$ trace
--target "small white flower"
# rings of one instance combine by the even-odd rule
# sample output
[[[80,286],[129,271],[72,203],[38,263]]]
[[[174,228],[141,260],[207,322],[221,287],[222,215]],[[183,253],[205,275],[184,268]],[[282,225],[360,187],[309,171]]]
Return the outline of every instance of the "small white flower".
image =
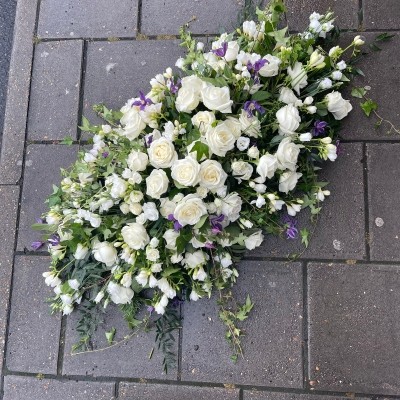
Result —
[[[312,134],[309,132],[305,133],[299,135],[299,140],[302,142],[306,142],[311,141],[312,137]]]
[[[336,65],[337,69],[342,71],[342,70],[346,69],[347,65],[345,61],[343,60],[339,62]]]
[[[248,250],[252,250],[259,246],[260,246],[264,239],[264,237],[261,230],[260,230],[249,236],[245,239],[245,245]]]
[[[243,151],[245,150],[249,147],[250,141],[249,137],[241,136],[237,139],[236,144],[236,148],[237,146],[238,150]]]
[[[75,279],[70,279],[69,281],[68,279],[68,284],[72,289],[77,290],[79,289],[80,285],[79,281]]]
[[[325,79],[321,80],[318,86],[320,88],[324,90],[326,89],[330,89],[332,87],[332,83],[331,79],[327,78],[323,78]]]
[[[340,71],[337,70],[332,72],[331,76],[333,80],[341,80],[343,75],[344,74]]]
[[[126,287],[130,287],[132,283],[132,272],[126,272],[123,276],[120,282],[122,286]]]
[[[255,146],[253,146],[249,148],[247,154],[250,158],[257,159],[259,157],[259,153],[260,153],[258,148]]]
[[[182,57],[178,58],[178,59],[175,64],[175,66],[179,68],[179,69],[183,69],[183,68],[185,64],[185,60]]]
[[[134,293],[132,289],[131,288],[127,288],[117,284],[117,283],[111,281],[108,285],[107,290],[107,291],[110,295],[112,303],[113,302],[116,304],[125,304],[129,303],[132,299],[134,295]]]
[[[94,302],[97,304],[103,299],[105,294],[104,291],[100,291],[96,296],[94,299]]]

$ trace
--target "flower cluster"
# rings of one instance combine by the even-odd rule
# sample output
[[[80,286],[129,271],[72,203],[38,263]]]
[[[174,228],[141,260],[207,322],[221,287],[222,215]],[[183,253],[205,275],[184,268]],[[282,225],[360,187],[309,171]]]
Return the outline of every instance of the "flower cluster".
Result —
[[[49,251],[52,258],[51,270],[45,273],[46,283],[54,288],[53,308],[68,315],[83,299],[106,306],[109,302],[124,305],[139,297],[159,314],[163,314],[173,299],[186,297],[193,301],[210,296],[213,290],[230,286],[239,277],[235,264],[246,250],[253,250],[263,242],[265,233],[286,233],[289,239],[297,235],[295,216],[305,207],[314,207],[331,193],[316,178],[317,165],[326,160],[336,161],[337,150],[334,140],[339,123],[353,108],[340,92],[351,75],[351,65],[342,58],[349,49],[353,57],[363,43],[359,36],[346,48],[336,47],[323,50],[323,40],[333,28],[333,14],[311,14],[308,31],[289,36],[285,29],[278,31],[276,13],[270,8],[258,13],[258,21],[247,21],[234,33],[224,33],[214,41],[207,52],[202,42],[197,43],[182,29],[182,41],[189,53],[175,64],[182,72],[176,73],[170,67],[150,81],[151,91],[128,100],[120,111],[113,112],[103,107],[96,108],[108,123],[93,127],[85,120],[83,128],[93,133],[93,147],[80,152],[79,157],[49,199],[50,211],[45,214],[41,228],[48,232]]]

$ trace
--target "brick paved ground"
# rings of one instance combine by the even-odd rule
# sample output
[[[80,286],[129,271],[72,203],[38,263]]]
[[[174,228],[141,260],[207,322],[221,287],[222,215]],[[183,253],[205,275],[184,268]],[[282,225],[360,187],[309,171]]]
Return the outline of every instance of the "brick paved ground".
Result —
[[[294,264],[287,261],[287,255],[300,251],[298,243],[272,239],[240,265],[242,275],[236,290],[241,294],[251,291],[256,305],[244,340],[245,358],[235,365],[231,363],[213,301],[204,301],[183,306],[184,323],[178,342],[179,368],[165,376],[157,360],[149,361],[147,356],[153,344],[152,337],[142,336],[106,352],[70,356],[70,348],[75,338],[74,319],[50,316],[44,300],[50,293],[42,282],[41,274],[48,262],[47,254],[32,254],[28,246],[35,237],[29,226],[44,209],[43,201],[59,178],[58,170],[73,160],[77,148],[61,145],[59,141],[67,135],[78,141],[80,133],[76,127],[83,114],[94,119],[89,107],[101,100],[114,109],[142,89],[154,74],[173,64],[181,52],[176,39],[177,27],[196,14],[193,32],[199,36],[210,36],[235,25],[243,0],[62,0],[18,0],[16,36],[11,64],[9,93],[0,162],[0,200],[2,208],[0,238],[0,359],[3,365],[0,395],[3,400],[164,399],[269,400],[344,399],[350,397],[373,399],[400,398],[400,206],[400,136],[389,136],[378,130],[356,110],[346,122],[343,131],[343,152],[338,162],[326,169],[324,176],[331,181],[333,196],[327,200],[309,249]],[[400,0],[287,0],[289,11],[287,16],[291,29],[302,29],[311,10],[322,11],[330,6],[336,11],[340,25],[349,30],[362,30],[369,41],[377,31],[393,30],[396,36],[377,56],[363,61],[369,76],[363,83],[372,85],[371,96],[380,102],[382,113],[400,125],[399,56]],[[119,326],[118,335],[123,336],[122,322],[109,312],[104,326]],[[104,344],[104,331],[94,338],[96,347]]]

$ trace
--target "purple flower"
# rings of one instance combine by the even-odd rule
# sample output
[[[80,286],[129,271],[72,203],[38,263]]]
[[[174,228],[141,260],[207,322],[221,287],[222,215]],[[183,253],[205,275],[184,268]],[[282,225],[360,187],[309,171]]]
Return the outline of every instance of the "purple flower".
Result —
[[[247,68],[250,73],[253,73],[253,75],[257,75],[259,72],[261,68],[263,68],[266,63],[268,63],[268,61],[264,59],[260,59],[253,64],[249,61],[247,65]]]
[[[293,217],[288,215],[284,215],[282,219],[285,224],[286,230],[287,239],[296,239],[298,235],[298,230],[296,226],[297,224],[297,220]]]
[[[221,222],[223,222],[225,218],[225,217],[222,213],[221,215],[212,217],[210,217],[211,228],[212,228],[211,230],[213,234],[218,234],[222,232],[223,228]]]
[[[109,154],[109,152],[103,152],[102,155],[103,158],[107,158]]]
[[[132,103],[132,106],[139,106],[140,108],[140,110],[144,110],[147,105],[153,104],[153,103],[150,98],[146,98],[142,91],[139,91],[140,96],[140,100],[137,100]]]
[[[227,42],[223,42],[222,45],[222,47],[211,51],[216,55],[220,57],[224,57],[226,54],[228,48],[228,44]]]
[[[149,306],[148,305],[147,310],[151,315],[154,310],[154,307],[153,306]]]
[[[246,101],[243,108],[247,113],[248,118],[250,118],[255,115],[255,111],[258,111],[260,114],[264,114],[265,113],[265,109],[256,101],[252,100],[250,101]]]
[[[169,214],[167,218],[169,221],[173,221],[174,223],[174,230],[177,231],[178,231],[184,227],[175,219],[173,214]]]
[[[170,84],[170,90],[172,94],[176,94],[181,86],[181,81],[179,78],[176,83],[174,81],[172,77]]]
[[[211,242],[206,242],[205,245],[206,248],[209,249],[214,249],[215,247],[215,245]]]
[[[41,248],[44,244],[44,242],[40,241],[34,241],[33,243],[32,241],[31,248],[35,251]]]
[[[60,238],[58,234],[53,234],[53,236],[52,234],[48,240],[48,243],[52,246],[56,246],[60,244]]]
[[[145,142],[147,147],[151,147],[150,146],[153,141],[153,135],[151,134],[147,135],[145,137]]]
[[[325,133],[325,129],[328,127],[328,123],[324,121],[317,120],[316,122],[315,120],[314,126],[311,131],[313,135],[314,136],[318,136]]]

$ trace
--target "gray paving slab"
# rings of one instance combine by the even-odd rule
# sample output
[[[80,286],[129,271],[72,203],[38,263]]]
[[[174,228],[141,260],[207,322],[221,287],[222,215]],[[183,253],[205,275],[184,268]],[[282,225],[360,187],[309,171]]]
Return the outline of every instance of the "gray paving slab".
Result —
[[[57,370],[58,349],[60,333],[61,319],[60,315],[51,315],[49,305],[45,300],[53,295],[52,290],[45,285],[42,273],[48,270],[50,263],[50,257],[32,256],[17,256],[15,260],[13,280],[13,287],[11,301],[11,309],[7,345],[6,364],[8,369],[12,371],[51,374],[56,374]]]
[[[300,239],[286,239],[286,234],[282,238],[274,236],[266,235],[263,245],[252,251],[250,256],[275,257],[287,257],[296,253],[300,258],[339,259],[364,259],[366,255],[365,243],[364,195],[362,153],[362,144],[341,144],[341,154],[334,163],[330,162],[325,163],[320,173],[321,180],[330,182],[326,188],[331,191],[331,195],[325,199],[322,205],[322,210],[315,224],[311,224],[307,213],[300,214],[297,226],[299,230],[306,226],[312,233],[309,246],[306,250]]]
[[[395,261],[400,260],[400,211],[393,201],[400,197],[400,182],[399,178],[400,170],[399,160],[400,144],[368,144],[367,149],[368,163],[369,209],[370,251],[372,260]]]
[[[240,264],[238,283],[235,287],[236,298],[241,301],[245,298],[246,294],[250,294],[255,305],[251,315],[243,325],[247,334],[242,341],[244,352],[244,358],[239,358],[235,365],[230,359],[231,351],[224,338],[224,327],[218,316],[218,308],[215,298],[201,300],[195,303],[184,304],[184,312],[182,353],[182,381],[194,381],[219,382],[232,384],[241,383],[250,385],[277,386],[299,388],[303,386],[302,365],[302,269],[300,263],[287,263],[244,261]]]
[[[363,0],[364,23],[364,27],[369,30],[380,29],[400,29],[400,9],[399,4],[397,0],[381,0],[377,2],[373,0]]]
[[[38,25],[38,36],[45,38],[98,38],[121,37],[131,37],[136,36],[138,8],[138,0],[117,0],[115,3],[108,0],[66,0],[61,2],[57,0],[42,0],[40,8],[40,13]]]
[[[239,400],[239,389],[232,389],[216,388],[197,386],[152,384],[130,383],[126,383],[122,382],[119,387],[119,399],[124,400],[138,399],[145,400],[153,400],[157,399],[170,400],[175,400],[180,398],[194,400],[207,400],[211,398],[215,400]]]
[[[78,40],[76,41],[65,41],[40,43],[36,46],[35,50],[28,119],[28,140],[61,140],[68,136],[76,140],[77,133],[79,98],[83,42]]]
[[[27,148],[24,177],[19,224],[17,249],[23,251],[24,249],[31,250],[31,244],[33,241],[40,240],[40,232],[31,230],[31,225],[36,222],[37,218],[48,209],[43,201],[51,194],[53,185],[59,185],[61,180],[60,173],[60,168],[67,168],[76,158],[76,154],[77,150],[76,146],[56,145],[29,145]]]
[[[167,67],[173,67],[177,59],[184,54],[183,48],[179,46],[180,40],[142,40],[140,41],[94,42],[88,44],[87,56],[86,77],[85,81],[83,114],[94,123],[101,121],[91,109],[94,104],[103,103],[111,109],[120,109],[128,99],[138,96],[139,89],[147,93],[150,89],[150,80],[157,74],[164,72]]]
[[[7,104],[4,119],[4,123],[2,143],[0,158],[0,184],[17,184],[21,177],[28,104],[29,99],[30,77],[32,64],[33,44],[32,39],[35,27],[37,4],[39,0],[19,0],[17,5],[16,16],[16,24],[14,32],[14,36],[19,39],[14,42],[11,56],[8,86]]]
[[[71,355],[72,346],[79,340],[75,329],[80,313],[73,313],[68,319],[67,323],[64,358],[62,371],[63,375],[87,375],[96,377],[101,376],[107,376],[129,378],[152,378],[166,380],[175,380],[177,376],[177,369],[170,369],[167,375],[163,372],[162,363],[162,353],[157,350],[154,331],[145,333],[141,332],[128,340],[109,349],[104,349],[109,346],[104,333],[116,327],[115,342],[121,342],[124,338],[132,333],[127,327],[119,310],[115,307],[109,306],[104,317],[104,323],[99,327],[92,340],[94,352]],[[173,333],[176,338],[174,351],[177,355],[177,332]],[[151,359],[148,357],[154,350]]]
[[[389,42],[380,42],[376,44],[383,50],[376,52],[372,52],[357,63],[357,67],[364,71],[365,77],[358,77],[354,80],[353,87],[369,87],[368,97],[373,99],[378,105],[378,113],[384,118],[390,121],[395,125],[397,129],[400,129],[400,111],[398,105],[400,101],[400,92],[396,89],[400,84],[400,64],[392,61],[400,58],[400,33],[390,32],[395,35]],[[377,129],[374,127],[377,120],[374,116],[367,118],[360,107],[360,102],[365,100],[351,97],[348,90],[346,98],[350,99],[353,106],[353,110],[346,119],[340,134],[345,139],[374,141],[375,140],[398,140],[400,136],[393,132],[389,134],[389,125],[384,123]],[[363,32],[362,35],[366,40],[364,51],[369,51],[368,47],[381,32],[373,33]],[[356,34],[343,34],[342,44],[351,42]]]
[[[236,30],[239,13],[243,8],[245,0],[219,0],[218,2],[210,0],[176,0],[167,2],[163,0],[143,0],[142,5],[142,13],[141,32],[146,35],[174,34],[178,34],[179,28],[193,18],[195,19],[190,24],[190,32],[197,34],[217,34],[228,31]]]
[[[304,394],[283,393],[258,391],[249,391],[245,390],[243,393],[243,400],[314,400],[345,400],[350,398],[345,396],[326,395]]]
[[[309,376],[315,383],[314,388],[318,390],[329,390],[345,392],[372,393],[400,395],[400,310],[398,306],[400,299],[400,266],[316,264],[310,264],[308,274],[309,296]]]
[[[86,382],[73,380],[69,381],[65,381],[49,379],[40,379],[32,377],[16,376],[6,376],[4,382],[4,395],[3,400],[83,400],[111,400],[115,399],[114,394],[114,383],[108,382]]]
[[[6,338],[6,331],[8,320],[8,315],[10,291],[12,278],[13,259],[15,242],[15,235],[19,196],[19,187],[15,186],[0,186],[0,204],[2,209],[0,237],[0,266],[1,273],[0,278],[0,368],[2,367],[5,342]]]
[[[309,17],[314,11],[323,14],[330,9],[334,12],[336,17],[335,24],[342,29],[356,29],[358,26],[358,22],[359,0],[286,0],[287,11],[287,19],[290,30],[303,31],[309,26]]]

